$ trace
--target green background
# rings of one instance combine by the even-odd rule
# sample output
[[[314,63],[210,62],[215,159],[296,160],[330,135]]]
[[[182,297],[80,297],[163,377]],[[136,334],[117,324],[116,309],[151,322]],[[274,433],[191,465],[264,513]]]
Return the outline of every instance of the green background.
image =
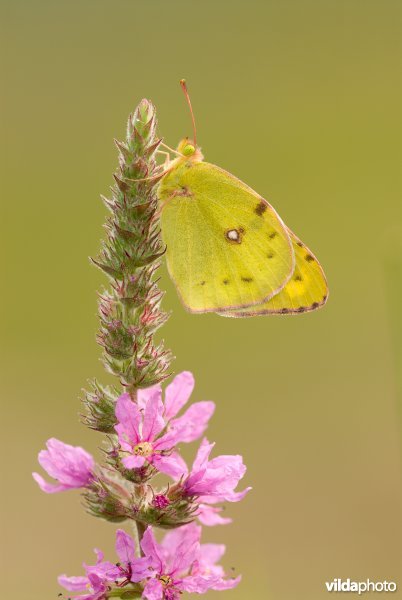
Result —
[[[185,314],[164,271],[161,284],[167,291],[163,306],[174,312],[162,335],[177,357],[174,370],[192,369],[197,381],[194,399],[215,399],[218,408],[208,433],[219,453],[242,453],[248,466],[247,483],[255,488],[241,504],[227,506],[234,525],[205,530],[205,539],[228,544],[225,566],[243,574],[242,586],[224,596],[236,600],[317,600],[327,598],[324,582],[334,577],[398,581],[401,588],[393,597],[402,598],[402,477],[398,394],[401,390],[401,196],[402,4],[396,0],[206,0],[202,2],[175,0],[3,0],[3,119],[2,152],[2,358],[2,538],[5,572],[0,596],[38,600],[57,597],[57,573],[80,574],[82,561],[92,561],[92,547],[101,547],[113,558],[114,526],[84,514],[78,493],[44,496],[30,477],[39,451],[50,436],[82,446],[97,454],[101,438],[78,423],[79,391],[93,375],[106,382],[94,338],[97,325],[95,292],[106,280],[86,260],[98,250],[105,213],[98,194],[107,194],[117,160],[112,137],[123,138],[126,117],[144,95],[153,100],[158,110],[160,133],[171,146],[191,132],[190,119],[177,80],[186,76],[191,91],[200,142],[207,160],[232,172],[270,200],[288,225],[316,252],[328,276],[331,297],[324,310],[300,316],[236,320]]]

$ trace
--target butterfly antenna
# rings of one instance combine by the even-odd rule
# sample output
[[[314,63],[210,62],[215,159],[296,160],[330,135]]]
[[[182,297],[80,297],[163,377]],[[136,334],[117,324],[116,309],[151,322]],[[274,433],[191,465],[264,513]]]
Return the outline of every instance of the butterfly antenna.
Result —
[[[196,148],[197,146],[196,133],[196,128],[195,119],[189,94],[186,83],[185,79],[181,79],[180,84],[184,94],[189,107],[192,120],[193,130],[194,144]]]

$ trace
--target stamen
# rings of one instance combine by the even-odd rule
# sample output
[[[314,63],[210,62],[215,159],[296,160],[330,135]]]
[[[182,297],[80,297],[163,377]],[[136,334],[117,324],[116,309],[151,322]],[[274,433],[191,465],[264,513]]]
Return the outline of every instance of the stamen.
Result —
[[[138,444],[133,448],[134,455],[146,457],[149,456],[153,453],[153,449],[152,445],[148,442],[142,442]]]

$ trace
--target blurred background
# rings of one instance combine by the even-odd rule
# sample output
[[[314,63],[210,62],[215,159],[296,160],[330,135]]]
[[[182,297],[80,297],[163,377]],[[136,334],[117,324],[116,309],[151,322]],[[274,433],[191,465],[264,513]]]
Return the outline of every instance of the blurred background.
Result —
[[[106,383],[96,343],[96,293],[106,281],[86,258],[98,252],[105,212],[98,195],[108,193],[117,159],[112,140],[124,136],[126,118],[143,96],[156,103],[161,133],[170,146],[191,132],[191,121],[177,80],[187,77],[197,119],[199,140],[207,160],[227,169],[267,198],[289,226],[316,252],[328,276],[331,297],[324,310],[299,316],[230,320],[213,315],[195,316],[185,313],[164,270],[161,285],[167,291],[163,307],[174,312],[162,335],[177,357],[174,370],[192,369],[197,381],[194,399],[214,399],[218,407],[208,434],[219,453],[242,453],[249,469],[245,483],[255,488],[243,502],[226,508],[234,525],[206,530],[205,539],[227,544],[225,566],[243,574],[242,586],[224,596],[236,600],[319,600],[327,597],[324,581],[341,578],[399,581],[400,590],[393,595],[402,599],[402,365],[402,209],[401,196],[402,4],[393,0],[240,0],[191,2],[182,0],[1,0],[3,32],[2,119],[2,297],[2,494],[3,598],[56,599],[58,573],[81,574],[81,561],[91,562],[95,545],[113,556],[114,526],[88,516],[81,508],[79,492],[49,496],[41,493],[31,478],[38,452],[50,436],[87,448],[99,458],[100,435],[85,429],[78,421],[80,390],[93,375]]]

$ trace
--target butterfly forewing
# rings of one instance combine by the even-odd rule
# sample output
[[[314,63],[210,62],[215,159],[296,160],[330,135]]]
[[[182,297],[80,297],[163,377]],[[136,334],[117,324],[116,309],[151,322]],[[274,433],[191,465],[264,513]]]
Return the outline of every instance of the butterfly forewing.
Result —
[[[295,253],[296,263],[294,271],[291,278],[282,290],[276,295],[268,301],[259,306],[250,307],[236,311],[230,311],[220,314],[230,317],[242,317],[275,314],[297,314],[311,311],[319,308],[325,304],[328,297],[328,288],[324,272],[319,262],[310,250],[288,229],[291,238]]]
[[[161,217],[162,235],[167,248],[167,263],[170,274],[186,307],[193,312],[219,311],[229,309],[238,309],[263,303],[277,294],[286,284],[294,271],[294,252],[287,229],[272,207],[254,191],[224,170],[207,163],[183,163],[163,178],[158,191],[162,209]]]

